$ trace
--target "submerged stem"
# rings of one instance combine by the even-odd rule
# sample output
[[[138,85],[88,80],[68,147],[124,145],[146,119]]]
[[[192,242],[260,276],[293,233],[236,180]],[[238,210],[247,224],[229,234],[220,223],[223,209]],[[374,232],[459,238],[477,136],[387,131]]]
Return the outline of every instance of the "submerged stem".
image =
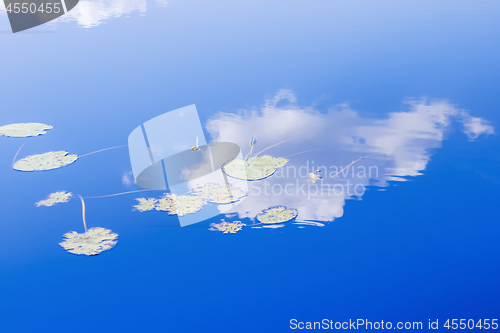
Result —
[[[373,155],[372,153],[372,155],[368,155],[360,158],[352,162],[348,165],[342,169],[334,175],[328,178],[332,178],[336,176],[349,167],[357,162]],[[310,198],[307,198],[303,200],[297,205],[297,207],[304,202],[310,200]]]
[[[79,158],[87,156],[93,154],[104,151],[118,148],[126,147],[126,145],[121,145],[123,146],[119,146],[107,148],[96,151],[90,153],[86,153],[88,154],[78,156]]]
[[[142,192],[149,191],[154,191],[152,190],[134,190],[136,191],[132,191],[119,193],[109,195],[99,196],[90,197],[86,197],[87,199],[90,198],[101,198],[117,196],[126,194]]]
[[[260,155],[263,152],[278,145],[279,145],[288,141],[288,140],[289,139],[285,140],[276,144],[270,146],[261,151],[255,155],[256,157]]]
[[[372,155],[367,155],[369,156],[365,156],[358,159],[354,161],[342,169],[334,175],[331,177],[329,178],[332,178],[339,174],[346,169],[355,163]]]
[[[296,153],[289,155],[283,157],[286,158],[297,155],[309,152],[316,151],[314,150],[307,150],[305,151],[304,151]]]
[[[246,161],[247,160],[249,156],[251,156],[253,149],[254,145],[252,143],[250,151],[248,151],[250,152],[246,154],[248,155],[246,155],[244,160]]]
[[[256,225],[261,225],[264,223],[256,223],[258,224],[246,225],[245,226],[249,227],[258,226]]]
[[[12,166],[14,166],[16,159],[19,153],[25,144],[25,142],[18,150],[14,157],[12,162]]]
[[[85,234],[87,231],[87,229],[85,217],[85,203],[83,198],[79,195],[80,199],[81,199],[82,207],[82,214],[83,222],[85,230]]]

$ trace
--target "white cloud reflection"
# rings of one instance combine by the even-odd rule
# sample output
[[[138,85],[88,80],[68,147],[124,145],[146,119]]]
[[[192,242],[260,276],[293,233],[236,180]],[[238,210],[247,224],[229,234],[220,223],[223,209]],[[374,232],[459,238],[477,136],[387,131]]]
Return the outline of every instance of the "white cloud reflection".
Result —
[[[408,177],[421,175],[429,162],[434,149],[440,147],[446,132],[454,120],[463,125],[463,131],[472,140],[484,134],[491,134],[495,131],[484,119],[470,116],[467,111],[458,109],[446,101],[429,101],[424,100],[407,102],[408,111],[390,113],[383,119],[365,119],[344,103],[323,114],[312,107],[297,106],[295,95],[290,90],[280,90],[277,95],[267,101],[257,110],[243,110],[236,114],[220,113],[208,121],[207,128],[214,141],[225,141],[237,143],[243,149],[243,157],[250,148],[249,141],[254,136],[257,140],[254,153],[279,142],[288,141],[265,152],[280,157],[290,156],[290,161],[284,168],[279,168],[275,175],[262,181],[249,182],[249,195],[245,201],[236,206],[235,210],[241,218],[248,217],[253,218],[264,209],[274,205],[282,205],[299,210],[298,220],[330,221],[343,215],[343,208],[346,199],[361,198],[364,193],[364,187],[370,185],[386,187],[391,180],[404,181]],[[308,173],[321,169],[323,179],[313,184],[307,179]],[[369,156],[356,163],[337,176],[332,178],[341,169],[363,156]],[[293,155],[305,151],[309,152]]]
[[[52,25],[64,22],[76,22],[78,26],[87,29],[95,27],[103,23],[108,20],[130,15],[134,13],[145,14],[147,10],[147,0],[81,0],[76,7],[64,15],[48,24]],[[162,0],[156,0],[157,7],[165,7],[172,1]],[[6,14],[6,13],[3,1],[0,1],[0,15]]]
[[[128,187],[131,187],[135,185],[135,181],[134,180],[132,171],[127,171],[129,172],[124,172],[122,176],[122,184]]]

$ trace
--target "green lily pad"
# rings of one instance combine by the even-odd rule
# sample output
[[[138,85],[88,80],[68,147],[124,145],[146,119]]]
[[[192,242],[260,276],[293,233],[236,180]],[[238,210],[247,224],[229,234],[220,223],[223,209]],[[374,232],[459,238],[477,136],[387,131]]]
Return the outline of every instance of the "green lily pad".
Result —
[[[44,206],[48,206],[46,207],[52,206],[58,203],[63,203],[67,202],[71,199],[72,195],[72,193],[64,191],[60,191],[62,192],[57,192],[50,194],[48,199],[37,202],[36,205],[37,207]]]
[[[0,126],[0,135],[11,137],[25,137],[38,136],[44,134],[46,134],[45,130],[52,129],[52,126],[40,123],[15,123],[17,124],[12,124]]]
[[[225,204],[235,202],[237,201],[246,195],[246,192],[229,184],[217,184],[209,183],[194,189],[193,193],[207,201],[220,204]]]
[[[232,234],[237,233],[237,232],[242,230],[243,226],[245,226],[246,225],[240,222],[242,221],[227,222],[223,219],[222,218],[222,222],[217,224],[213,222],[210,226],[209,230],[212,231],[221,231],[225,234],[232,233]]]
[[[223,172],[229,176],[238,179],[247,180],[251,181],[264,179],[272,175],[276,171],[277,167],[283,167],[288,161],[287,159],[274,157],[267,155],[264,156],[257,156],[247,159],[249,160],[233,159],[228,161],[223,164],[222,167]]]
[[[200,210],[206,204],[206,200],[198,196],[184,195],[179,195],[168,193],[163,198],[159,199],[156,205],[155,209],[159,211],[167,211],[170,215],[176,214],[179,216],[184,216],[187,214],[194,213]]]
[[[260,222],[264,224],[273,224],[286,222],[291,220],[298,215],[298,211],[295,209],[288,209],[284,206],[276,206],[263,210],[263,213],[258,214],[256,218]]]
[[[78,159],[78,155],[68,155],[68,152],[64,151],[54,151],[36,155],[31,155],[22,159],[18,160],[13,166],[14,169],[21,171],[41,171],[57,169],[68,165],[73,163]]]
[[[80,234],[74,231],[67,233],[62,237],[66,238],[60,244],[65,250],[73,254],[95,255],[99,254],[114,247],[117,242],[118,234],[113,233],[107,229],[96,227],[88,230],[87,232]]]
[[[157,205],[158,200],[154,198],[144,199],[146,198],[139,198],[135,199],[140,203],[138,205],[134,206],[138,211],[143,212],[153,210],[156,208],[156,203]]]

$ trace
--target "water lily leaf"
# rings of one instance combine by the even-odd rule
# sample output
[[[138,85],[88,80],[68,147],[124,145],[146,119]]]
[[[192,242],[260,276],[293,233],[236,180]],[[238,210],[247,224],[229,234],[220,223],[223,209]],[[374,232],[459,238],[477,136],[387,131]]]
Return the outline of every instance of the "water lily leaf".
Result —
[[[15,123],[17,124],[12,124],[0,126],[0,135],[11,137],[28,137],[41,135],[46,134],[45,130],[52,129],[52,126],[40,123]]]
[[[241,230],[246,225],[240,222],[242,221],[226,222],[226,221],[222,219],[222,222],[217,224],[213,222],[210,226],[209,230],[212,231],[222,231],[224,234],[233,233],[233,234]]]
[[[163,198],[159,199],[156,205],[156,210],[161,211],[167,211],[170,215],[176,214],[179,216],[183,216],[187,214],[194,213],[200,210],[206,204],[206,200],[198,196],[184,195],[179,195],[168,193]]]
[[[225,204],[235,202],[246,195],[246,192],[229,184],[217,184],[209,183],[194,189],[193,193],[207,201],[220,204]]]
[[[158,201],[157,199],[153,198],[146,199],[142,198],[138,198],[136,199],[139,203],[139,204],[133,207],[135,208],[141,212],[143,212],[153,210],[156,208],[156,205]]]
[[[155,205],[155,209],[159,211],[165,211],[172,215],[177,214],[176,209],[174,201],[171,197],[167,197],[167,194],[166,197],[159,199],[157,205]]]
[[[67,202],[71,199],[72,195],[72,193],[64,191],[60,191],[62,192],[57,192],[50,194],[48,199],[37,202],[36,205],[37,207],[44,206],[48,206],[46,207],[52,206],[58,203],[63,203]]]
[[[62,167],[73,163],[78,159],[78,155],[68,155],[68,152],[64,151],[55,151],[36,155],[31,155],[19,160],[14,164],[13,168],[20,171],[41,171],[57,169]]]
[[[222,169],[228,176],[239,179],[252,181],[255,180],[261,180],[271,176],[275,172],[277,167],[283,167],[288,161],[287,159],[274,157],[267,155],[263,156],[257,156],[250,158],[247,160],[235,159],[227,161],[222,165]]]
[[[273,164],[277,167],[281,167],[285,165],[288,161],[287,159],[278,157],[273,157],[272,160]]]
[[[89,255],[96,255],[102,252],[113,248],[117,242],[118,234],[114,233],[110,230],[98,227],[96,227],[88,230],[87,232],[80,234],[74,231],[67,233],[62,237],[66,238],[60,244],[64,249],[71,253],[81,255],[79,254]]]
[[[296,217],[298,215],[298,211],[295,209],[288,209],[284,206],[275,206],[264,210],[263,209],[263,213],[257,215],[257,220],[264,224],[270,224],[281,223],[289,221]]]
[[[260,161],[258,162],[263,163],[272,164],[276,167],[281,167],[285,165],[288,161],[287,159],[279,157],[274,157],[267,155],[263,155],[265,156],[256,156],[248,160]]]

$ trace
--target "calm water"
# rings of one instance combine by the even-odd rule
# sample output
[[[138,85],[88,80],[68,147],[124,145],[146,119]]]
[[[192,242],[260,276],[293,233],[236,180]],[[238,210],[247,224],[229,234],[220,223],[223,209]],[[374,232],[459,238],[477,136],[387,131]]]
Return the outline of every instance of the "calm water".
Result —
[[[22,122],[43,122],[55,127],[44,136],[23,139],[0,137],[0,332],[290,332],[290,320],[307,321],[363,319],[388,322],[422,321],[426,329],[428,320],[473,319],[498,318],[500,233],[498,214],[500,175],[499,103],[500,5],[497,1],[267,1],[177,1],[108,0],[82,2],[60,21],[12,35],[5,12],[0,9],[1,89],[0,125]],[[156,212],[134,212],[135,198],[160,196],[162,192],[143,193],[104,198],[86,198],[88,227],[103,227],[119,234],[119,243],[111,250],[90,258],[67,253],[58,244],[67,231],[83,232],[79,200],[50,207],[35,207],[34,203],[62,190],[90,197],[135,190],[127,148],[119,148],[84,157],[72,165],[54,171],[27,173],[12,170],[12,158],[24,143],[18,158],[59,149],[82,155],[104,148],[126,145],[129,132],[152,117],[191,104],[196,104],[207,140],[236,142],[246,155],[251,137],[258,139],[254,153],[279,142],[287,141],[265,152],[277,156],[289,156],[290,162],[272,177],[249,186],[249,196],[231,212],[185,228],[177,227],[176,217]],[[223,218],[251,224],[258,213],[272,205],[283,205],[300,211],[296,220],[276,229],[245,227],[240,233],[228,235],[208,230],[210,224]],[[309,173],[319,169],[323,178],[315,183],[306,181]],[[336,172],[361,157],[348,171],[335,176]],[[325,226],[297,224],[313,220]]]

